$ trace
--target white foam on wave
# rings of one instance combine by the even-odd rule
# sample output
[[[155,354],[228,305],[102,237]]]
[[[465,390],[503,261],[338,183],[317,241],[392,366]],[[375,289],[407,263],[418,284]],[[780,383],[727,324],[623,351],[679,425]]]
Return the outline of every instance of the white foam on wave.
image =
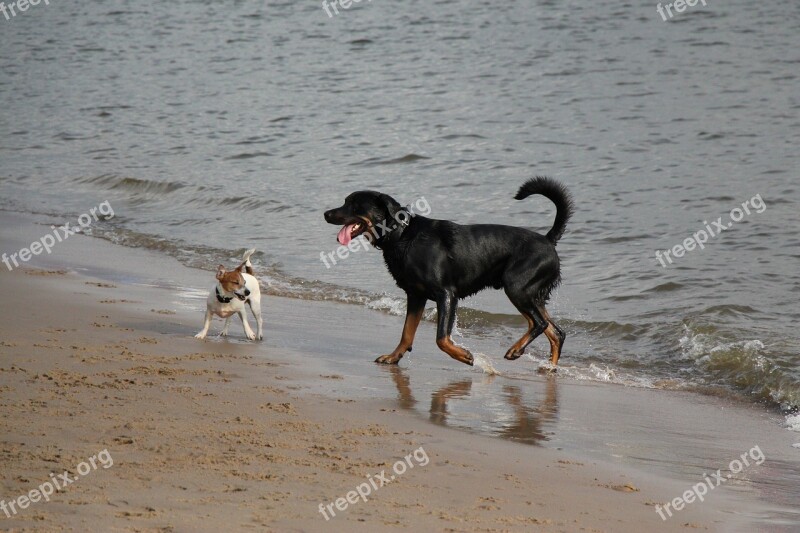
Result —
[[[800,432],[800,414],[792,415],[786,416],[786,420],[785,424],[788,430],[793,431]],[[800,447],[800,443],[796,443],[795,447]]]
[[[538,365],[538,371],[556,372],[559,375],[580,381],[589,381],[611,383],[641,388],[657,388],[653,379],[617,371],[608,365],[599,365],[592,363],[587,367],[565,365],[562,360],[559,365],[555,366],[550,362],[549,358],[544,358],[529,354],[523,354],[524,358]]]
[[[344,299],[350,303],[362,303],[369,309],[385,312],[391,315],[398,316],[405,316],[407,307],[407,303],[404,299],[400,299],[386,295],[375,298],[350,300]],[[436,317],[436,308],[426,308],[423,314],[423,319],[430,320]]]
[[[481,370],[485,373],[491,375],[500,375],[500,372],[497,371],[492,364],[490,359],[485,354],[479,353],[473,353],[473,359],[474,357],[473,366]]]
[[[554,366],[550,360],[546,360],[544,361],[539,363],[538,371],[543,372],[541,371],[550,372],[557,372],[559,367],[555,365]]]
[[[406,302],[399,299],[388,296],[383,296],[377,299],[367,302],[366,307],[375,310],[385,311],[392,315],[403,316],[406,311]]]
[[[607,365],[603,368],[599,366],[592,363],[589,368],[589,372],[591,372],[597,380],[605,382],[614,382],[618,381],[616,373]]]
[[[688,326],[684,325],[685,335],[678,340],[683,354],[693,359],[697,359],[701,360],[710,358],[711,355],[721,352],[726,352],[737,348],[742,349],[747,353],[754,355],[754,362],[759,369],[763,368],[766,361],[758,352],[764,349],[765,345],[762,341],[755,339],[731,342],[723,342],[711,335],[702,333],[695,334],[691,332]]]

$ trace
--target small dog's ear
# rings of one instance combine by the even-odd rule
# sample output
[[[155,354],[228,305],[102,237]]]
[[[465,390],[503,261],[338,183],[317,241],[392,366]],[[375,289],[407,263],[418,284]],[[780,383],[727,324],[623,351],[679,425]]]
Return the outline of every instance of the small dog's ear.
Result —
[[[398,212],[402,210],[402,206],[395,199],[388,195],[384,194],[380,194],[379,198],[383,203],[392,218],[394,218]]]
[[[224,275],[226,273],[226,269],[223,265],[219,265],[216,274],[216,279],[221,280],[221,279]]]

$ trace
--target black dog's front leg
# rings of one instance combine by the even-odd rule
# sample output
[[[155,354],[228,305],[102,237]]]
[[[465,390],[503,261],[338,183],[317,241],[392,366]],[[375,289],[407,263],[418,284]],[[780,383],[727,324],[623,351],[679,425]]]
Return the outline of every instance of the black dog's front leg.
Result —
[[[405,323],[400,342],[392,353],[378,357],[374,362],[385,364],[397,364],[407,351],[411,351],[416,331],[424,312],[425,304],[428,300],[424,296],[408,293],[407,312]]]
[[[454,344],[451,339],[451,335],[455,322],[458,299],[452,291],[446,291],[437,297],[437,311],[438,315],[437,334],[437,346],[443,351],[455,359],[471,366],[473,365],[473,355],[467,350]]]

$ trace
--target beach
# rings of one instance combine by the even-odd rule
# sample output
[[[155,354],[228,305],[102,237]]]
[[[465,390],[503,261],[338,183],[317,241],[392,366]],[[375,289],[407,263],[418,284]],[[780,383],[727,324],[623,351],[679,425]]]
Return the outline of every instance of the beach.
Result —
[[[0,295],[0,531],[642,531],[797,532],[800,528],[800,310],[797,64],[797,1],[680,3],[558,2],[170,2],[114,0],[36,4],[6,0],[0,63]],[[214,289],[233,290],[236,274],[216,285],[215,272],[242,264],[247,250],[262,297],[264,339],[251,343],[236,316],[226,338],[216,317],[206,339],[195,339]],[[373,246],[361,240],[403,211],[411,217]],[[375,359],[408,347],[413,336],[409,310],[421,324],[399,365],[376,365]],[[564,348],[554,370],[550,341]],[[437,338],[438,307],[449,336]]]
[[[0,274],[6,302],[1,329],[2,497],[6,502],[37,488],[54,473],[71,472],[75,483],[9,517],[0,516],[0,528],[11,531],[111,530],[116,531],[217,531],[221,529],[281,531],[370,531],[379,528],[425,531],[677,531],[690,530],[725,531],[780,530],[791,515],[790,502],[766,493],[761,478],[770,476],[773,489],[796,482],[797,471],[780,465],[791,460],[791,433],[778,426],[779,416],[726,402],[725,424],[719,424],[719,405],[699,395],[576,382],[553,374],[525,383],[459,366],[456,382],[431,394],[430,407],[417,383],[427,380],[425,363],[391,368],[375,365],[370,357],[398,331],[402,319],[353,306],[265,297],[266,335],[262,343],[247,342],[233,323],[230,338],[201,341],[191,337],[201,325],[205,292],[213,273],[189,269],[166,257],[77,235],[61,244],[57,255],[35,257],[21,269]],[[691,455],[673,466],[625,460],[646,445],[698,454],[710,425],[715,434],[713,454],[721,465],[757,444],[767,460],[750,466],[737,481],[662,520],[656,510],[703,479]],[[504,439],[448,423],[448,402],[488,386],[512,390],[522,384],[542,393],[538,412],[518,413],[525,405],[509,401]],[[3,246],[25,245],[45,228],[40,219],[14,213],[2,213]],[[633,432],[644,433],[614,453],[598,448],[594,434]],[[439,359],[429,325],[423,324],[414,357]],[[75,466],[104,450],[113,460],[80,477]],[[576,439],[569,448],[549,445],[560,425]],[[359,323],[354,335],[344,339],[333,323]],[[660,435],[630,425],[655,418]],[[352,496],[365,481],[376,483],[365,498]],[[339,365],[345,351],[359,362]],[[721,429],[731,423],[738,424],[735,431]],[[401,470],[390,483],[380,483]]]

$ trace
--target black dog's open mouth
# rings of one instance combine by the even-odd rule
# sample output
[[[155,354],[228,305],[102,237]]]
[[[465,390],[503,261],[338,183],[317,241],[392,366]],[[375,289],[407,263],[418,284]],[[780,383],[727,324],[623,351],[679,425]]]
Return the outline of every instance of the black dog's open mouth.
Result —
[[[339,232],[337,238],[338,242],[343,245],[346,245],[366,231],[368,227],[367,223],[363,221],[359,221],[354,223],[346,224]]]

